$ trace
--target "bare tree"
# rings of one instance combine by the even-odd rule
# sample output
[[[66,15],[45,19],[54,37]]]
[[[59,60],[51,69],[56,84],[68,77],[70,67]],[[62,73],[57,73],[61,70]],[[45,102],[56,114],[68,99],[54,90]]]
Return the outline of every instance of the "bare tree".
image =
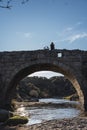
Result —
[[[12,5],[12,1],[15,1],[13,0],[0,0],[0,8],[2,8],[11,9]],[[21,4],[24,4],[30,0],[20,0]]]

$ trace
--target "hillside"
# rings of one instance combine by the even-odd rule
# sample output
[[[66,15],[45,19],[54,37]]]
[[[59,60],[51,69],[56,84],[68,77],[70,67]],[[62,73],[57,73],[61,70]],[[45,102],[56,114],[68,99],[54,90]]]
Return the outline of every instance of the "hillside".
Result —
[[[73,86],[72,85],[66,78],[62,77],[53,77],[49,79],[48,79],[44,77],[27,77],[22,80],[20,82],[17,87],[17,100],[21,101],[25,100],[25,101],[29,100],[28,101],[35,99],[41,98],[56,97],[63,97],[71,95],[75,93],[76,93],[76,92]]]

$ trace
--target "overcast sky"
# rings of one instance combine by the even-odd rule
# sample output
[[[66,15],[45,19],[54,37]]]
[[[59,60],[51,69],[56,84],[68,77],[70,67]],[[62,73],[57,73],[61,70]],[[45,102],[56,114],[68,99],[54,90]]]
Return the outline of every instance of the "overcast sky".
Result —
[[[11,10],[7,9],[4,9],[0,8],[0,51],[10,51],[17,50],[15,51],[22,50],[33,50],[42,49],[46,46],[49,46],[51,42],[54,42],[57,49],[76,49],[87,50],[87,0],[28,0],[30,1],[23,5],[22,6],[20,0],[13,0],[12,4],[12,8]]]

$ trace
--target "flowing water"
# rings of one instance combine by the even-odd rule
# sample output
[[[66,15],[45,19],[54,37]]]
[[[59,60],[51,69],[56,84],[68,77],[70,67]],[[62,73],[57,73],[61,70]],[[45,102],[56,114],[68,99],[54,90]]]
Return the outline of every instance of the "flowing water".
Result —
[[[78,116],[80,112],[81,111],[75,108],[60,108],[52,106],[51,107],[49,106],[47,107],[29,107],[23,108],[23,107],[19,109],[23,109],[21,110],[22,112],[22,116],[23,114],[28,115],[28,113],[30,117],[29,118],[29,123],[28,121],[27,125],[37,124],[35,123],[41,123],[41,122],[50,120],[57,119],[70,118]],[[55,103],[53,104],[58,103],[58,104],[61,103],[67,103],[67,102],[71,103],[75,104],[73,103],[77,104],[79,102],[74,101],[70,101],[62,99],[56,99],[50,98],[52,99],[41,99],[38,101],[47,103],[51,102],[49,103]],[[24,109],[24,113],[23,111]]]
[[[46,99],[42,98],[44,99],[39,99],[39,102],[52,103],[59,103],[57,104],[62,103],[69,103],[73,104],[71,103],[78,104],[78,102],[76,101],[72,101],[64,99],[61,99],[57,98],[59,99],[55,98],[44,98]]]

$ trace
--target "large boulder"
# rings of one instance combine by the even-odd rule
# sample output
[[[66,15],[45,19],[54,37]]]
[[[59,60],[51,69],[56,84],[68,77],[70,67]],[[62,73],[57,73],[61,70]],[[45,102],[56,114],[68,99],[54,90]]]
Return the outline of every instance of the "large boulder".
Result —
[[[9,117],[13,116],[12,112],[2,109],[0,109],[0,122],[5,122]]]

